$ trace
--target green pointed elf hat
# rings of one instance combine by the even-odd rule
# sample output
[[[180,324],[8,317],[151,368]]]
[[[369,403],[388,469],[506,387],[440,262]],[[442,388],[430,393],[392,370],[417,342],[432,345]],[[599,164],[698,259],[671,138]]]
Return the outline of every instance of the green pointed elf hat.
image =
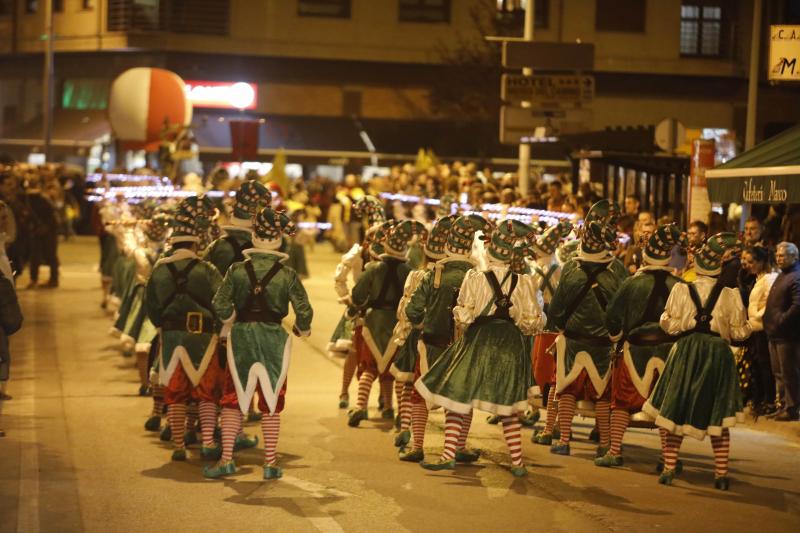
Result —
[[[552,256],[561,240],[567,236],[572,231],[573,227],[571,222],[562,220],[555,225],[550,227],[531,244],[534,253],[538,256]]]
[[[514,244],[519,240],[531,234],[534,230],[531,226],[515,219],[507,219],[499,223],[492,235],[487,250],[488,254],[495,259],[504,262],[510,262],[512,256]]]
[[[150,219],[145,222],[143,229],[144,234],[150,241],[157,242],[161,242],[165,239],[170,223],[170,217],[163,213],[155,213]]]
[[[297,229],[296,226],[286,214],[275,210],[271,207],[264,207],[258,213],[255,218],[253,225],[253,247],[270,250],[275,250],[279,249],[283,241],[283,235],[291,236],[295,234]]]
[[[386,239],[394,226],[393,221],[386,221],[373,227],[371,232],[367,235],[367,240],[370,256],[376,259],[386,253],[385,244]]]
[[[447,243],[451,226],[458,217],[457,215],[448,215],[438,219],[431,230],[425,245],[425,253],[430,257],[438,260],[446,257],[445,246]]]
[[[236,194],[233,209],[233,218],[250,222],[255,217],[259,211],[265,207],[270,206],[272,198],[270,190],[263,184],[254,180],[250,180],[243,182]]]
[[[522,241],[513,246],[510,264],[510,268],[514,273],[521,274],[531,273],[526,262],[526,258],[532,257],[533,252],[529,243]]]
[[[382,202],[373,196],[366,195],[359,199],[354,206],[355,212],[361,217],[367,219],[368,225],[372,229],[386,221],[386,217],[384,207]]]
[[[189,242],[199,242],[201,232],[207,231],[216,212],[211,199],[204,195],[199,196],[191,196],[183,199],[177,207],[172,223],[173,230],[170,239],[170,243]]]
[[[423,242],[427,236],[427,230],[423,224],[414,220],[404,220],[393,227],[388,236],[385,244],[386,254],[398,257],[404,257],[410,242],[417,235]]]
[[[695,269],[698,275],[715,276],[720,274],[723,256],[726,250],[740,247],[741,243],[738,239],[736,234],[732,232],[723,232],[710,237],[695,256]]]
[[[492,225],[488,220],[477,214],[471,214],[466,216],[461,216],[456,219],[451,228],[448,237],[446,248],[447,253],[453,255],[467,255],[471,254],[475,234],[478,230],[487,233],[491,233]]]
[[[659,226],[649,237],[645,245],[643,253],[643,261],[649,265],[662,266],[668,265],[671,258],[673,248],[677,245],[682,247],[686,247],[686,237],[678,228],[674,223]]]
[[[589,211],[584,218],[584,224],[596,221],[602,222],[603,224],[616,225],[620,213],[620,209],[618,204],[607,199],[602,199],[592,205]]]
[[[593,221],[584,225],[581,238],[580,251],[581,255],[587,255],[606,254],[611,250],[613,250],[616,239],[616,232],[608,225],[603,224],[599,221]]]

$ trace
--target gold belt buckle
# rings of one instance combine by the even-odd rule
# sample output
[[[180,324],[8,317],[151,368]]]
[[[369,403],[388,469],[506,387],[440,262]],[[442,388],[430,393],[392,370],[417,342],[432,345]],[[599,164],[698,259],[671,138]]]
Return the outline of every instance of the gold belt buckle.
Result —
[[[195,334],[201,334],[203,331],[203,320],[204,318],[202,312],[188,312],[186,316],[186,328],[187,332]]]

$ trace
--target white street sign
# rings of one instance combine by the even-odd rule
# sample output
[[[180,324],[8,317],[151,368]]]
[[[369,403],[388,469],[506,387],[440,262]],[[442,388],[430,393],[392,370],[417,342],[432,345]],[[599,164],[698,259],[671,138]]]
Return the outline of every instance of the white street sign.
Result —
[[[546,110],[506,106],[502,106],[500,116],[500,141],[504,144],[515,144],[536,142],[537,134],[537,128],[544,128],[555,133],[572,133],[587,130],[591,125],[591,111],[587,109],[568,109]]]
[[[772,25],[770,37],[769,66],[769,80],[800,81],[800,25]]]

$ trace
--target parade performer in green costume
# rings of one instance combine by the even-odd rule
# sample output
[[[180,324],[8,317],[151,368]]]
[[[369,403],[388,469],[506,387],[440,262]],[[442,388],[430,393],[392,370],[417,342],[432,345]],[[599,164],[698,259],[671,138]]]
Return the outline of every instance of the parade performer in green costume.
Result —
[[[612,346],[605,323],[607,305],[627,275],[625,267],[610,254],[616,244],[616,231],[612,224],[618,209],[605,199],[592,206],[582,230],[578,256],[563,268],[559,284],[549,306],[550,324],[562,333],[556,341],[557,354],[556,379],[560,441],[551,445],[551,453],[569,455],[572,423],[578,400],[594,401],[600,436],[598,455],[605,455],[610,444],[610,387]]]
[[[427,232],[422,224],[415,221],[407,220],[394,225],[384,243],[385,252],[377,262],[370,263],[354,287],[351,295],[352,305],[348,312],[351,317],[364,313],[361,339],[358,345],[360,372],[357,406],[348,413],[348,426],[357,427],[361,421],[367,419],[367,402],[372,385],[376,378],[380,378],[383,403],[383,417],[393,419],[391,382],[393,378],[388,369],[392,362],[398,346],[389,341],[397,321],[397,310],[407,276],[411,270],[405,259],[409,242],[416,236],[426,237]]]
[[[426,254],[439,259],[424,276],[419,287],[413,294],[405,311],[408,321],[419,333],[413,362],[405,366],[410,369],[410,375],[406,373],[403,377],[416,381],[433,365],[444,350],[453,342],[455,335],[453,312],[461,285],[467,272],[475,267],[476,263],[470,258],[473,240],[478,230],[489,231],[490,224],[478,215],[459,217],[452,215],[440,219],[434,226],[426,246]],[[418,462],[424,459],[423,445],[428,415],[428,405],[415,389],[411,395],[411,425],[413,432],[413,443],[410,450],[401,449],[399,457],[401,461]],[[470,454],[465,449],[465,441],[457,446],[456,461],[477,461],[478,454]],[[471,424],[471,413],[464,420],[465,425]],[[407,444],[411,434],[402,443]],[[469,432],[464,431],[464,441]]]
[[[551,446],[557,414],[555,343],[558,334],[552,324],[547,324],[544,331],[535,337],[532,358],[534,380],[545,401],[546,415],[545,427],[542,431],[533,434],[531,442]],[[535,258],[533,272],[535,285],[542,294],[544,311],[547,315],[549,303],[550,303],[560,280],[562,265],[557,259],[555,253],[559,243],[572,231],[573,225],[568,221],[561,221],[555,225],[550,227],[532,243],[531,247]]]
[[[196,246],[200,240],[199,233],[205,231],[215,211],[208,198],[195,196],[184,199],[179,206],[173,222],[174,226],[169,241],[173,250],[156,263],[146,287],[145,304],[147,315],[155,327],[159,328],[160,343],[159,360],[159,382],[166,387],[164,399],[168,409],[168,417],[175,449],[172,455],[173,460],[186,461],[184,434],[186,423],[187,404],[193,399],[195,391],[216,351],[217,343],[215,323],[216,317],[210,302],[221,282],[221,276],[213,265],[201,260],[196,253]]]
[[[624,281],[610,302],[606,316],[606,326],[613,342],[618,342],[617,354],[613,363],[611,390],[611,417],[610,450],[603,456],[595,459],[595,465],[606,467],[621,466],[623,462],[621,451],[623,437],[633,415],[641,418],[641,408],[653,389],[676,339],[662,330],[659,321],[672,287],[681,280],[672,274],[669,264],[672,251],[676,246],[686,247],[685,238],[674,224],[659,226],[653,234],[648,236],[643,253],[643,265],[636,274]],[[660,432],[663,445],[667,430],[661,428]]]
[[[682,336],[673,346],[661,375],[643,410],[654,419],[657,426],[668,431],[663,447],[664,467],[658,483],[670,485],[675,476],[679,448],[685,435],[701,440],[710,435],[715,461],[715,488],[726,491],[729,487],[728,468],[730,440],[729,428],[743,420],[741,394],[739,389],[736,364],[729,342],[746,340],[752,332],[738,289],[725,287],[718,279],[721,271],[722,258],[726,250],[740,246],[734,233],[720,233],[710,238],[695,257],[696,282],[674,284],[660,320],[661,329],[670,336]]]
[[[529,276],[519,276],[510,271],[514,245],[534,231],[531,227],[516,220],[505,220],[493,232],[488,249],[488,268],[484,271],[473,269],[467,272],[459,292],[457,306],[453,309],[456,331],[464,333],[440,355],[437,361],[416,383],[417,390],[425,400],[446,409],[445,446],[439,461],[434,463],[421,463],[424,468],[432,470],[454,469],[457,444],[466,440],[467,422],[474,407],[502,417],[503,432],[511,455],[513,475],[522,476],[527,472],[522,462],[520,423],[517,415],[527,409],[529,389],[533,386],[529,347],[524,336],[538,334],[544,325],[545,317],[538,303],[535,289]]]
[[[295,229],[288,217],[268,207],[258,213],[254,224],[253,248],[243,251],[247,259],[230,267],[213,301],[217,315],[231,329],[228,337],[226,382],[222,400],[222,457],[214,467],[204,467],[204,476],[214,478],[234,473],[236,469],[232,456],[236,437],[241,431],[242,414],[247,412],[255,394],[258,394],[259,409],[264,413],[261,423],[264,442],[264,479],[274,479],[282,477],[282,470],[277,464],[276,451],[280,428],[280,414],[285,406],[286,380],[290,361],[292,342],[289,334],[282,326],[282,320],[287,316],[290,303],[297,319],[291,331],[298,337],[309,335],[313,313],[307,294],[296,272],[282,264],[289,256],[279,251],[284,235],[291,235]]]
[[[343,256],[335,271],[334,280],[334,287],[340,302],[346,306],[350,306],[350,288],[347,283],[348,277],[352,277],[353,285],[358,281],[366,265],[370,260],[374,260],[370,255],[370,245],[374,238],[377,231],[386,221],[384,208],[381,202],[372,196],[364,196],[356,202],[354,209],[359,216],[367,221],[368,227],[365,238],[363,243],[357,243]],[[339,407],[345,410],[349,405],[349,387],[358,366],[358,356],[353,345],[353,333],[356,326],[355,321],[348,317],[345,310],[328,344],[327,348],[329,355],[334,356],[345,354],[343,369],[342,385],[339,397]]]
[[[235,196],[230,224],[220,227],[225,233],[210,244],[203,253],[203,258],[215,266],[223,278],[232,265],[245,260],[243,251],[252,248],[252,229],[254,218],[259,211],[270,204],[272,197],[266,186],[254,180],[249,180],[242,183]],[[214,434],[217,418],[217,408],[224,389],[227,352],[227,339],[230,328],[222,328],[217,356],[213,358],[197,388],[197,397],[199,401],[199,415],[203,432],[201,454],[208,459],[220,459],[222,449],[215,443]],[[236,437],[236,449],[253,447],[258,443],[258,438],[250,439],[243,432]]]

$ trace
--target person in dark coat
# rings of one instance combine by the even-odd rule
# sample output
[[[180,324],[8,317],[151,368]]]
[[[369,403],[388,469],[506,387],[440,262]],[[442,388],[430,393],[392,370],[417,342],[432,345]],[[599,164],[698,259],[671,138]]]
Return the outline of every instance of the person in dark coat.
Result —
[[[22,322],[22,315],[14,288],[13,281],[4,276],[0,276],[0,416],[2,413],[2,408],[5,401],[12,398],[6,394],[6,388],[8,383],[10,370],[10,357],[8,337],[20,329]],[[0,427],[0,438],[5,436],[4,431]]]
[[[764,328],[768,336],[771,362],[776,384],[778,399],[783,407],[774,418],[779,421],[796,421],[800,419],[800,268],[798,248],[793,243],[783,242],[777,245],[776,262],[781,271],[770,290],[763,319]]]

